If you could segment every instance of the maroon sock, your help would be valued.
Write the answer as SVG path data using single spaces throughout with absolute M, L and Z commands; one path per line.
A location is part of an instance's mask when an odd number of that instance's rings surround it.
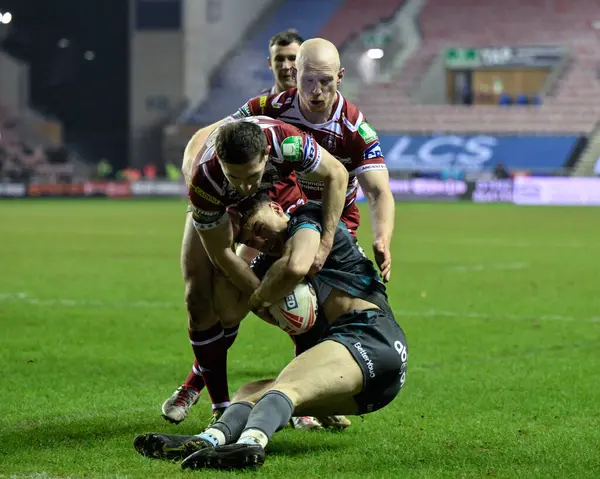
M 205 383 L 197 361 L 198 360 L 194 360 L 193 366 L 185 381 L 183 385 L 186 387 L 190 387 L 195 389 L 199 392 L 205 387 Z
M 212 401 L 213 410 L 219 408 L 223 408 L 228 406 L 230 402 L 228 389 L 227 368 L 227 352 L 228 346 L 221 323 L 217 324 L 205 331 L 189 331 L 190 339 L 199 370 L 201 371 L 203 379 Z

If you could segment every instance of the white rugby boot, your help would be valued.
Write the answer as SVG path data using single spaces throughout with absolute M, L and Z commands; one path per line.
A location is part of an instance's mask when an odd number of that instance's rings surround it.
M 199 400 L 200 392 L 193 388 L 182 385 L 162 404 L 162 415 L 164 419 L 174 424 L 178 424 L 186 418 L 193 405 Z

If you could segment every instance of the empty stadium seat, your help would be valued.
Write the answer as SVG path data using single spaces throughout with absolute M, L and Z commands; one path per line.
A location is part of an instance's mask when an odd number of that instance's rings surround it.
M 597 73 L 600 62 L 600 33 L 592 27 L 592 22 L 599 19 L 600 0 L 580 1 L 556 0 L 552 2 L 537 0 L 526 2 L 511 0 L 500 2 L 492 0 L 428 0 L 420 15 L 419 24 L 423 39 L 418 51 L 408 58 L 401 72 L 389 83 L 365 85 L 355 102 L 368 115 L 372 124 L 381 131 L 431 132 L 437 130 L 453 131 L 536 132 L 561 133 L 585 133 L 593 130 L 600 119 L 600 84 Z M 572 62 L 549 96 L 533 100 L 535 108 L 524 105 L 517 108 L 446 106 L 415 105 L 412 94 L 414 86 L 419 83 L 438 54 L 452 45 L 474 47 L 496 45 L 500 46 L 567 45 L 573 54 Z M 396 108 L 396 104 L 406 105 L 401 109 Z
M 295 28 L 305 38 L 315 37 L 342 3 L 342 0 L 287 0 L 280 5 L 260 31 L 256 32 L 238 52 L 236 56 L 227 61 L 215 76 L 211 89 L 206 100 L 193 110 L 188 121 L 195 123 L 210 123 L 232 113 L 248 99 L 257 95 L 263 89 L 272 85 L 272 76 L 266 62 L 268 43 L 271 37 L 287 28 Z
M 344 0 L 340 7 L 321 30 L 318 36 L 325 38 L 333 42 L 336 46 L 340 47 L 352 36 L 360 33 L 382 21 L 392 17 L 403 4 L 404 0 L 380 0 L 371 2 L 367 5 L 363 0 Z

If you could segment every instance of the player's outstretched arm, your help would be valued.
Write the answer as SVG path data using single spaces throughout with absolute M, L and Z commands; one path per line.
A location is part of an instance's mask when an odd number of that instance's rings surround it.
M 309 271 L 320 245 L 320 233 L 313 228 L 300 228 L 286 243 L 282 257 L 271 266 L 257 289 L 251 297 L 250 302 L 253 309 L 257 310 L 275 303 L 293 291 L 296 286 L 300 283 Z
M 197 229 L 203 244 L 213 264 L 223 272 L 235 286 L 245 293 L 250 294 L 258 288 L 260 281 L 245 261 L 237 256 L 232 249 L 233 239 L 233 229 L 230 219 L 217 227 L 207 230 Z
M 381 273 L 384 282 L 388 282 L 390 277 L 392 260 L 390 249 L 391 240 L 393 232 L 395 219 L 395 202 L 389 184 L 389 174 L 387 170 L 379 170 L 366 171 L 358 176 L 358 182 L 364 193 L 369 205 L 373 235 L 373 249 L 376 261 Z
M 320 245 L 310 270 L 311 274 L 317 273 L 322 268 L 333 245 L 335 232 L 343 210 L 346 198 L 346 194 L 348 183 L 348 173 L 345 167 L 327 151 L 321 147 L 321 160 L 317 168 L 312 172 L 302 176 L 309 180 L 320 180 L 324 182 L 323 197 L 323 228 Z

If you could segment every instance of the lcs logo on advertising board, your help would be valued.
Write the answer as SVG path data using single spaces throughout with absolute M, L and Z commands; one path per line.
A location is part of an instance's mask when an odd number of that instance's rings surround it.
M 484 167 L 485 163 L 491 160 L 498 142 L 496 138 L 489 136 L 464 137 L 460 136 L 444 136 L 421 138 L 413 138 L 405 136 L 398 138 L 392 147 L 387 150 L 386 158 L 389 166 L 393 168 L 435 169 L 453 167 L 459 167 L 465 169 L 479 169 Z
M 531 170 L 542 169 L 549 171 L 564 167 L 575 151 L 577 146 L 584 138 L 577 135 L 555 135 L 533 136 L 511 135 L 489 133 L 474 136 L 462 135 L 414 135 L 388 134 L 380 136 L 381 147 L 386 153 L 386 163 L 390 170 L 442 171 L 450 168 L 465 171 L 474 171 L 493 168 L 498 162 L 502 162 L 507 169 L 527 169 Z

